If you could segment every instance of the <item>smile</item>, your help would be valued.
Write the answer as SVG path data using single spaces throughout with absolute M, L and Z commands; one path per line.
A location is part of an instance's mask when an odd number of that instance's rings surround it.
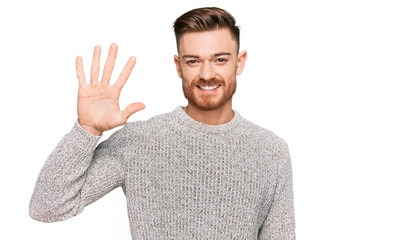
M 208 86 L 202 86 L 198 85 L 197 87 L 203 90 L 210 90 L 208 91 L 213 90 L 217 88 L 221 86 L 220 85 Z

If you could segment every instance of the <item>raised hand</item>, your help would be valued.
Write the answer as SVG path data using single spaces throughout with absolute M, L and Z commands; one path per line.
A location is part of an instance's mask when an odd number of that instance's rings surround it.
M 100 56 L 101 52 L 101 48 L 97 45 L 94 49 L 93 58 L 91 69 L 91 75 L 90 84 L 86 83 L 82 57 L 78 56 L 76 59 L 76 70 L 79 83 L 78 98 L 78 108 L 77 106 L 79 124 L 87 131 L 95 135 L 100 135 L 105 131 L 125 124 L 127 120 L 132 114 L 145 108 L 144 103 L 133 103 L 128 105 L 125 109 L 121 111 L 119 105 L 119 98 L 121 90 L 129 77 L 136 61 L 135 56 L 130 58 L 113 86 L 109 84 L 111 75 L 113 70 L 117 53 L 118 47 L 115 43 L 112 43 L 109 52 L 104 68 L 101 82 L 98 81 Z

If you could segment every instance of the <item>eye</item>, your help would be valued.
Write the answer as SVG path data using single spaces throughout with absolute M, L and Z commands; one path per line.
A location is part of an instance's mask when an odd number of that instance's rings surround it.
M 197 60 L 189 60 L 185 62 L 188 64 L 193 64 L 197 63 Z
M 228 61 L 228 59 L 223 58 L 219 58 L 215 60 L 218 62 L 222 62 L 220 63 Z

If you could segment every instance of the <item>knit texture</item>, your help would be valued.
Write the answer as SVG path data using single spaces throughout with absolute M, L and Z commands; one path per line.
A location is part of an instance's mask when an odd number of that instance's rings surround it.
M 291 160 L 286 142 L 275 134 L 246 120 L 236 110 L 232 120 L 222 125 L 208 125 L 192 119 L 180 105 L 171 112 L 162 114 L 145 121 L 129 122 L 98 145 L 101 136 L 94 136 L 82 128 L 77 120 L 69 133 L 64 136 L 50 155 L 40 172 L 30 203 L 29 212 L 33 219 L 45 222 L 61 221 L 81 213 L 83 209 L 117 187 L 122 187 L 127 201 L 128 213 L 132 239 L 280 239 L 287 240 L 295 239 L 295 228 Z

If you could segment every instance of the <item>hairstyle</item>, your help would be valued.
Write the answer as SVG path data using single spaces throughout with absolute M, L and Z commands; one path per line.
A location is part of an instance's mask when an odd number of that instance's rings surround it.
M 229 29 L 233 38 L 237 43 L 237 52 L 239 52 L 239 39 L 240 31 L 239 27 L 235 25 L 236 22 L 233 16 L 228 12 L 222 9 L 215 7 L 207 7 L 203 8 L 199 8 L 191 10 L 185 13 L 175 20 L 173 26 L 176 38 L 176 42 L 178 51 L 179 53 L 179 41 L 183 34 L 189 32 L 198 32 L 209 31 L 224 28 Z

